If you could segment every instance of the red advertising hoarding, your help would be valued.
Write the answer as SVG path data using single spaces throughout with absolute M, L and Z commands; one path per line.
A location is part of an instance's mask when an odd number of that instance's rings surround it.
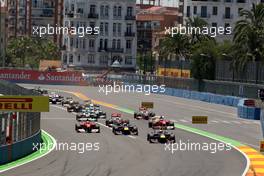
M 51 84 L 67 84 L 72 85 L 86 85 L 86 83 L 84 80 L 81 72 L 68 71 L 62 72 L 56 72 L 52 71 L 48 72 L 44 72 L 31 70 L 27 70 L 9 69 L 0 69 L 0 80 L 4 80 L 21 83 L 30 83 Z

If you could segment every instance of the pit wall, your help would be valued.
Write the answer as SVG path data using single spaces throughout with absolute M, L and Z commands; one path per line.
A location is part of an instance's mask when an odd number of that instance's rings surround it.
M 22 158 L 32 153 L 34 148 L 34 145 L 40 144 L 41 142 L 41 131 L 40 131 L 34 135 L 29 137 L 25 139 L 11 144 L 0 146 L 0 165 Z

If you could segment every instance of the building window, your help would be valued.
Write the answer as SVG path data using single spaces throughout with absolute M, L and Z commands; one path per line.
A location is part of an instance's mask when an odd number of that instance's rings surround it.
M 197 6 L 194 6 L 193 9 L 193 14 L 196 15 L 197 13 Z
M 201 6 L 201 16 L 202 18 L 206 18 L 207 16 L 207 6 Z
M 69 63 L 73 63 L 73 56 L 74 55 L 70 54 L 69 59 Z
M 113 35 L 116 35 L 116 23 L 113 23 Z
M 94 5 L 90 5 L 90 14 L 95 14 L 96 12 L 96 6 Z
M 217 15 L 218 14 L 218 10 L 217 6 L 214 6 L 212 11 L 212 15 Z
M 121 40 L 119 38 L 117 41 L 117 48 L 120 49 L 121 47 Z
M 105 6 L 105 11 L 104 16 L 108 17 L 109 15 L 109 6 L 107 6 L 109 5 Z
M 107 50 L 108 48 L 108 39 L 105 39 L 104 42 L 104 49 Z
M 130 56 L 126 56 L 125 59 L 125 64 L 128 65 L 132 65 L 132 57 Z
M 79 48 L 79 40 L 80 39 L 76 38 L 76 48 Z
M 116 39 L 113 39 L 112 44 L 112 48 L 115 49 L 116 47 Z
M 100 64 L 103 65 L 108 65 L 108 56 L 101 56 L 99 60 Z
M 108 35 L 108 23 L 106 21 L 104 28 L 105 26 L 105 35 Z
M 133 16 L 133 7 L 127 7 L 127 16 Z
M 104 23 L 101 22 L 100 25 L 100 35 L 104 35 Z
M 119 23 L 118 24 L 118 35 L 121 36 L 121 32 L 122 26 L 121 25 L 123 24 Z
M 94 43 L 95 43 L 94 39 L 90 39 L 92 40 L 89 40 L 89 48 L 94 48 Z
M 88 64 L 94 64 L 95 62 L 94 55 L 88 55 Z
M 190 6 L 187 6 L 187 15 L 186 13 L 187 17 L 190 17 Z
M 128 23 L 127 25 L 126 32 L 130 34 L 132 33 L 132 24 Z
M 70 38 L 70 46 L 73 47 L 73 38 Z
M 100 16 L 104 17 L 102 16 L 104 16 L 104 12 L 105 8 L 102 4 L 100 7 Z
M 83 49 L 86 49 L 86 39 L 83 39 Z
M 121 17 L 122 15 L 122 7 L 120 5 L 118 8 L 118 17 Z
M 131 49 L 131 47 L 132 41 L 130 40 L 126 40 L 126 49 Z
M 230 7 L 226 7 L 225 10 L 225 18 L 230 19 L 231 17 L 231 11 Z
M 64 54 L 63 59 L 63 63 L 66 64 L 67 64 L 67 54 Z
M 117 6 L 114 6 L 113 11 L 113 17 L 116 17 L 117 15 Z
M 102 49 L 103 49 L 103 39 L 100 39 L 100 44 L 99 48 Z
M 81 57 L 79 53 L 78 58 L 78 62 L 82 61 L 81 60 Z

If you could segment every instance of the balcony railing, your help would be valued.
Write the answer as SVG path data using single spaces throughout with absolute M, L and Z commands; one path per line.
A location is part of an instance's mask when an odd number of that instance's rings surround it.
M 136 20 L 136 17 L 131 15 L 126 15 L 125 18 L 125 20 Z
M 97 19 L 98 19 L 99 15 L 95 13 L 89 13 L 88 16 L 88 18 Z
M 124 49 L 122 48 L 108 48 L 107 51 L 113 53 L 124 53 Z
M 223 19 L 233 19 L 233 15 L 229 14 L 224 14 L 223 17 Z
M 131 32 L 125 32 L 125 37 L 135 37 L 135 33 Z

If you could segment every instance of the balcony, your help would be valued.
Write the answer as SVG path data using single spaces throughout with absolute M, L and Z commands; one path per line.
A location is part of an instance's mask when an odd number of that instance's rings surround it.
M 223 17 L 223 19 L 233 19 L 233 15 L 229 14 L 224 14 Z
M 128 15 L 126 15 L 125 18 L 125 20 L 136 20 L 136 16 Z
M 104 48 L 100 47 L 98 48 L 98 52 L 107 52 L 108 50 L 108 48 Z
M 99 15 L 95 13 L 89 13 L 88 16 L 88 18 L 94 19 L 98 19 Z
M 66 12 L 65 15 L 69 18 L 73 18 L 74 17 L 74 13 L 72 12 Z
M 122 48 L 108 48 L 107 51 L 111 53 L 124 53 L 124 49 Z
M 135 33 L 131 32 L 125 32 L 125 37 L 135 37 Z

